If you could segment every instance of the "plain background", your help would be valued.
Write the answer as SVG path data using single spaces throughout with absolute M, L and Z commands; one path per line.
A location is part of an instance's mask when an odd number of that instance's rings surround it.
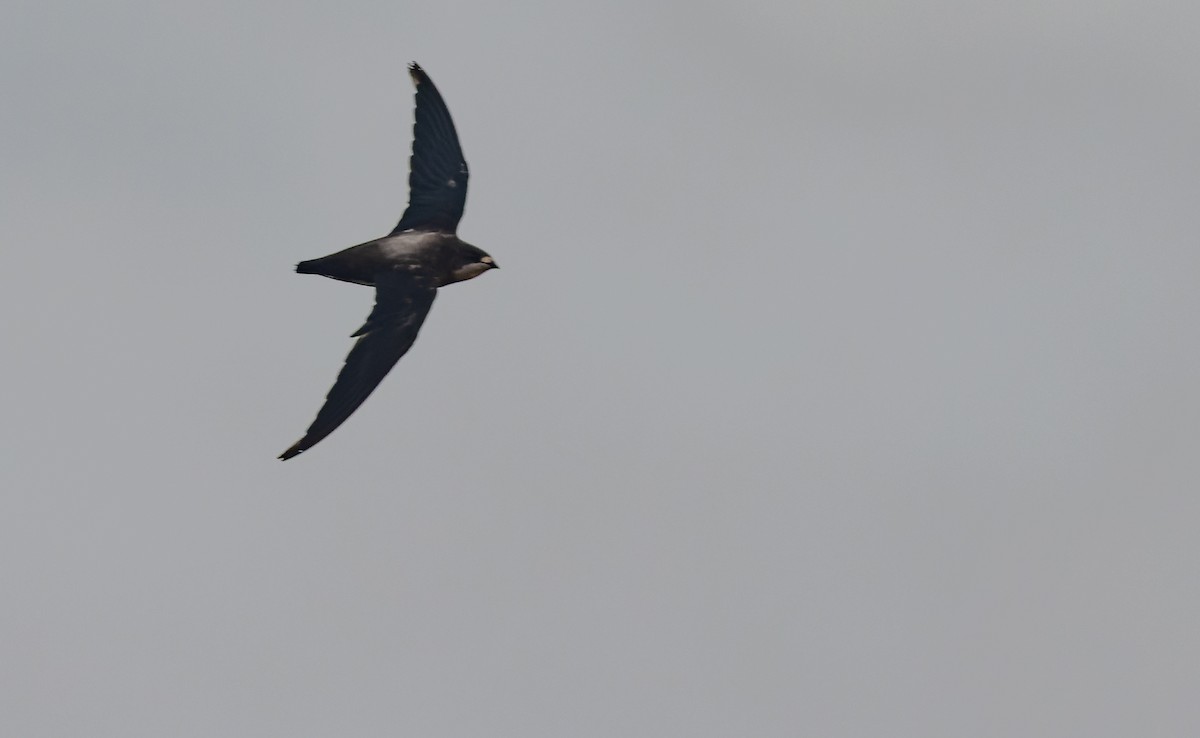
M 1200 5 L 1182 2 L 864 2 L 612 3 L 8 3 L 0 29 L 0 303 L 5 351 L 0 454 L 0 734 L 17 737 L 600 736 L 1183 736 L 1200 734 L 1199 389 Z M 310 423 L 373 301 L 368 289 L 291 272 L 294 264 L 387 233 L 405 206 L 414 59 L 426 67 L 450 104 L 473 173 L 461 236 L 493 253 L 503 269 L 442 292 L 415 348 L 357 414 L 317 448 L 286 464 L 275 459 Z

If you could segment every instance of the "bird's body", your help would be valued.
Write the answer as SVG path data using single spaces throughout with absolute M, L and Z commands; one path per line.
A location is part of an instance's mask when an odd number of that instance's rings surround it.
M 490 265 L 491 260 L 485 253 L 462 241 L 453 234 L 413 230 L 363 243 L 325 257 L 302 262 L 297 265 L 297 273 L 317 274 L 339 280 L 375 287 L 375 280 L 380 272 L 388 269 L 419 270 L 429 269 L 437 282 L 437 287 L 471 278 L 492 267 L 486 266 L 472 273 L 469 268 L 465 275 L 461 271 L 464 258 L 472 259 L 466 266 L 475 264 Z
M 298 264 L 296 271 L 376 287 L 376 305 L 362 327 L 352 335 L 358 338 L 325 402 L 305 436 L 279 457 L 286 460 L 303 452 L 334 431 L 360 405 L 412 345 L 440 287 L 472 278 L 498 266 L 487 253 L 459 239 L 455 232 L 465 204 L 468 172 L 450 115 L 433 83 L 419 66 L 413 63 L 408 69 L 417 88 L 409 205 L 395 229 L 387 236 Z

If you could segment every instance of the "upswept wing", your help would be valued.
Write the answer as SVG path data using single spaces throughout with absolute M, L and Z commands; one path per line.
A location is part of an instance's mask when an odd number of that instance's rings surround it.
M 415 228 L 455 232 L 464 210 L 469 173 L 450 114 L 440 94 L 427 74 L 415 63 L 411 63 L 408 69 L 416 87 L 416 98 L 414 134 L 409 177 L 410 196 L 407 208 L 392 234 Z
M 397 362 L 412 346 L 436 296 L 436 290 L 431 279 L 396 270 L 391 270 L 376 276 L 376 304 L 362 327 L 352 335 L 358 338 L 316 418 L 301 439 L 278 457 L 284 460 L 290 459 L 315 445 L 335 430 L 361 405 Z

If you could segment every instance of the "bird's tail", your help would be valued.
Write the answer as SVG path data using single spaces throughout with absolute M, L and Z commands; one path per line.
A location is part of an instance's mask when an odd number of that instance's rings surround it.
M 321 259 L 315 259 L 313 260 L 308 260 L 298 263 L 296 267 L 296 272 L 303 274 L 319 274 L 323 273 L 318 269 L 317 263 Z

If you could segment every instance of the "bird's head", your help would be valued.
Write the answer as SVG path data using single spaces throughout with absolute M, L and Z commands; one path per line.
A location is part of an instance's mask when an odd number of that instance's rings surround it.
M 450 282 L 464 281 L 475 277 L 489 270 L 499 268 L 493 258 L 481 249 L 465 243 L 461 243 L 456 252 L 457 262 L 451 273 Z

